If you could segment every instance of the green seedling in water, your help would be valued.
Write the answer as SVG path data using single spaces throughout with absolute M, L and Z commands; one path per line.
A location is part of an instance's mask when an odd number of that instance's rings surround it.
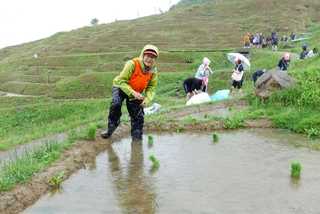
M 180 133 L 184 131 L 185 130 L 181 127 L 177 127 L 179 128 L 176 128 L 176 133 Z
M 148 139 L 148 146 L 151 147 L 153 146 L 154 142 L 153 136 L 150 136 L 149 134 Z
M 300 174 L 301 174 L 302 167 L 300 163 L 301 162 L 295 161 L 291 163 L 291 177 L 294 178 L 300 178 Z
M 88 129 L 87 135 L 87 139 L 90 140 L 95 140 L 96 138 L 96 132 L 97 128 L 96 125 L 92 124 L 91 124 Z
M 53 189 L 57 189 L 61 187 L 61 183 L 63 182 L 64 172 L 60 172 L 60 173 L 50 178 L 48 182 L 51 188 Z
M 213 133 L 212 137 L 213 143 L 218 143 L 219 139 L 218 135 L 215 133 Z
M 149 158 L 152 163 L 152 169 L 158 169 L 160 166 L 159 159 L 158 161 L 154 155 L 150 155 Z

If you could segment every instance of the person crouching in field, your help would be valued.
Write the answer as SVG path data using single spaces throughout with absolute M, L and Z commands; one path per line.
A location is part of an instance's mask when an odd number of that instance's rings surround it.
M 106 139 L 111 137 L 113 133 L 120 124 L 121 110 L 123 101 L 126 100 L 127 109 L 131 120 L 131 135 L 133 141 L 142 141 L 144 118 L 144 107 L 150 103 L 154 97 L 158 79 L 158 74 L 155 66 L 156 60 L 159 56 L 159 52 L 158 48 L 152 45 L 146 45 L 143 49 L 139 58 L 135 58 L 127 62 L 122 71 L 113 81 L 112 94 L 112 100 L 109 112 L 108 121 L 108 129 L 101 133 L 101 137 Z
M 183 86 L 184 90 L 187 95 L 187 100 L 188 100 L 193 96 L 199 93 L 203 90 L 204 86 L 204 83 L 202 79 L 197 79 L 199 78 L 191 77 L 193 78 L 189 78 L 185 80 L 184 79 Z
M 290 53 L 284 53 L 283 57 L 280 60 L 278 64 L 278 69 L 282 71 L 287 71 L 290 64 Z

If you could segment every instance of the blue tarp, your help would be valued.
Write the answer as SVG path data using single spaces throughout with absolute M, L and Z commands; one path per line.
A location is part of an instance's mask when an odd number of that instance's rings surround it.
M 230 90 L 220 90 L 218 91 L 214 94 L 211 96 L 211 100 L 214 101 L 219 101 L 224 100 L 229 98 Z

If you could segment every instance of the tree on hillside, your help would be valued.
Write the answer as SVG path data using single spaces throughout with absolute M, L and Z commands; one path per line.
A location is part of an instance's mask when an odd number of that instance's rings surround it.
M 95 19 L 92 19 L 90 23 L 91 23 L 92 26 L 94 26 L 98 25 L 99 20 L 97 18 L 93 18 Z

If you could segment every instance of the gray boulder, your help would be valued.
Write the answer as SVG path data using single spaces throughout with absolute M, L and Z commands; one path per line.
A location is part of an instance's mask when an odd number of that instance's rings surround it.
M 285 89 L 290 87 L 294 85 L 295 82 L 293 78 L 289 76 L 287 72 L 285 71 L 277 70 L 273 70 L 275 71 L 268 71 L 265 73 L 256 81 L 255 86 L 256 87 L 255 92 L 257 96 L 263 99 L 270 97 L 273 92 L 279 90 Z

